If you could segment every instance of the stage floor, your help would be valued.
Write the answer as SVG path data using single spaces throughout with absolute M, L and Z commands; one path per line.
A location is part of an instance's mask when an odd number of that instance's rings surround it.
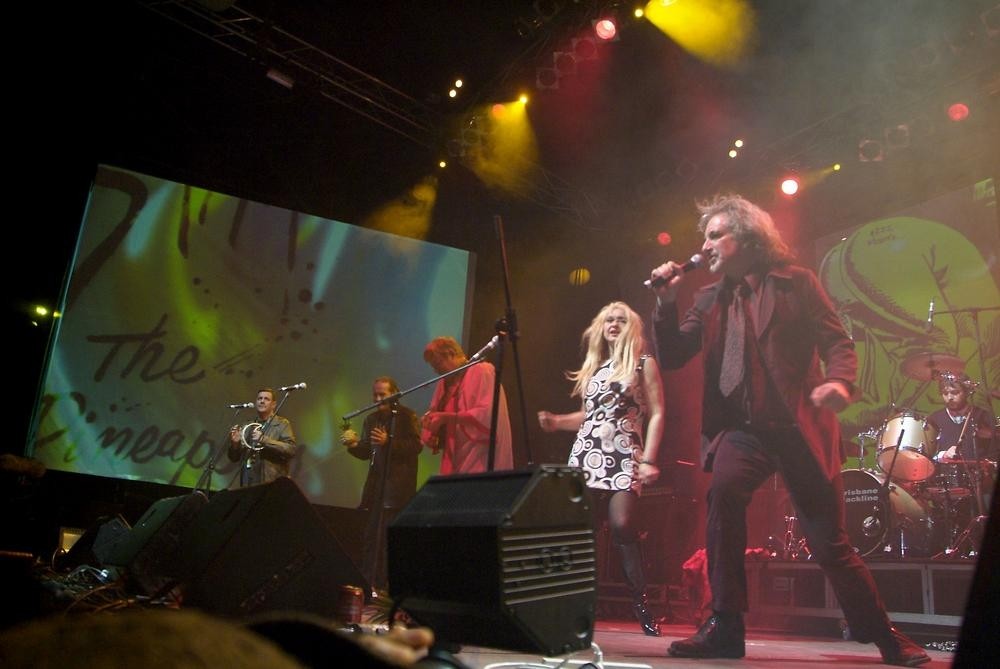
M 594 640 L 603 654 L 604 665 L 607 669 L 649 667 L 653 669 L 685 667 L 712 669 L 720 667 L 750 669 L 797 669 L 814 668 L 819 664 L 840 669 L 870 669 L 874 666 L 882 666 L 878 649 L 872 644 L 864 645 L 851 641 L 748 630 L 746 656 L 741 660 L 697 660 L 667 657 L 666 649 L 672 641 L 689 636 L 695 630 L 690 624 L 662 626 L 663 636 L 656 638 L 644 636 L 634 622 L 597 621 Z M 544 666 L 542 656 L 507 652 L 491 649 L 463 647 L 456 658 L 470 669 L 529 666 L 533 669 Z M 937 650 L 927 650 L 932 662 L 921 666 L 925 669 L 944 669 L 951 666 L 954 653 Z M 581 662 L 594 659 L 592 653 L 582 651 L 570 656 L 574 666 L 579 667 Z M 557 666 L 557 660 L 546 663 L 551 667 Z

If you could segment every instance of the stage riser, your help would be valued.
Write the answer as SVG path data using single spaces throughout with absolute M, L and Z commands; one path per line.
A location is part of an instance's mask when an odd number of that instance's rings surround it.
M 968 561 L 954 562 L 901 561 L 897 562 L 868 562 L 869 567 L 892 621 L 904 629 L 915 628 L 957 638 L 975 565 Z M 747 576 L 750 612 L 747 618 L 747 625 L 801 631 L 813 631 L 821 618 L 837 623 L 844 617 L 832 589 L 819 566 L 808 562 L 770 561 L 747 563 Z

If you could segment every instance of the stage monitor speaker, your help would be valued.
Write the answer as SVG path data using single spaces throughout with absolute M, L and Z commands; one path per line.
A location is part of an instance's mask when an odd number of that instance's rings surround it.
M 336 615 L 339 591 L 343 585 L 355 585 L 369 592 L 369 586 L 292 479 L 282 477 L 270 483 L 216 493 L 191 526 L 183 539 L 184 553 L 181 566 L 184 603 L 213 613 L 240 618 L 264 611 L 300 611 L 331 617 Z
M 559 465 L 535 465 L 532 469 L 430 478 L 388 528 L 388 561 L 390 594 L 394 602 L 420 623 L 429 626 L 441 641 L 557 655 L 589 648 L 593 635 L 597 588 L 592 503 L 581 469 Z
M 62 569 L 74 568 L 84 564 L 96 567 L 111 564 L 108 559 L 116 544 L 122 540 L 128 533 L 130 528 L 127 522 L 120 515 L 113 517 L 101 517 L 95 525 L 85 531 L 65 554 L 57 557 L 55 561 L 57 568 Z
M 176 582 L 179 576 L 177 565 L 180 557 L 182 536 L 208 501 L 206 496 L 199 491 L 190 494 L 161 499 L 152 504 L 129 532 L 122 535 L 111 548 L 105 561 L 108 564 L 126 568 L 130 581 L 142 592 L 150 595 Z

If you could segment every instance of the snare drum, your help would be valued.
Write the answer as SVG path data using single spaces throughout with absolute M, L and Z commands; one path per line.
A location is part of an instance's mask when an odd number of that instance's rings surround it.
M 936 453 L 937 428 L 928 422 L 924 416 L 913 412 L 902 412 L 889 419 L 882 428 L 877 455 L 877 462 L 882 472 L 890 473 L 893 480 L 913 482 L 924 481 L 935 473 L 935 465 L 933 458 Z

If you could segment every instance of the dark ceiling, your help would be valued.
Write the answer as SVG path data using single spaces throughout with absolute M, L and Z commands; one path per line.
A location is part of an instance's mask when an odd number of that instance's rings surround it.
M 525 201 L 486 189 L 469 171 L 454 166 L 442 174 L 431 239 L 480 253 L 476 329 L 488 331 L 501 304 L 493 235 L 476 233 L 501 213 L 508 223 L 513 262 L 528 273 L 552 264 L 560 274 L 577 259 L 553 262 L 558 254 L 580 254 L 582 264 L 614 254 L 609 274 L 616 280 L 635 249 L 665 228 L 690 254 L 692 202 L 720 190 L 739 190 L 768 206 L 787 207 L 773 195 L 775 178 L 789 169 L 807 173 L 840 160 L 846 168 L 797 199 L 801 241 L 997 173 L 1000 84 L 998 4 L 990 0 L 888 2 L 747 0 L 756 15 L 756 47 L 735 69 L 719 69 L 693 58 L 647 22 L 627 19 L 631 4 L 604 1 L 452 0 L 357 2 L 254 0 L 116 0 L 30 8 L 9 26 L 31 38 L 13 72 L 23 86 L 14 97 L 24 122 L 12 129 L 30 148 L 20 163 L 34 212 L 25 232 L 38 281 L 12 283 L 16 309 L 27 300 L 55 301 L 96 163 L 107 163 L 348 222 L 359 222 L 376 206 L 400 195 L 429 172 L 473 103 L 512 98 L 519 90 L 531 91 L 530 116 L 539 141 L 542 178 Z M 535 73 L 602 9 L 616 7 L 624 18 L 620 39 L 601 48 L 600 57 L 552 90 L 535 90 Z M 858 163 L 858 141 L 900 124 L 910 127 L 910 145 L 895 149 L 881 162 Z M 614 281 L 578 299 L 586 312 L 616 296 Z M 961 125 L 947 121 L 943 111 L 954 100 L 966 101 L 973 113 Z M 264 77 L 269 66 L 289 70 L 297 82 L 291 91 Z M 739 161 L 724 156 L 737 135 L 749 142 Z M 468 83 L 457 102 L 444 95 L 456 75 Z

